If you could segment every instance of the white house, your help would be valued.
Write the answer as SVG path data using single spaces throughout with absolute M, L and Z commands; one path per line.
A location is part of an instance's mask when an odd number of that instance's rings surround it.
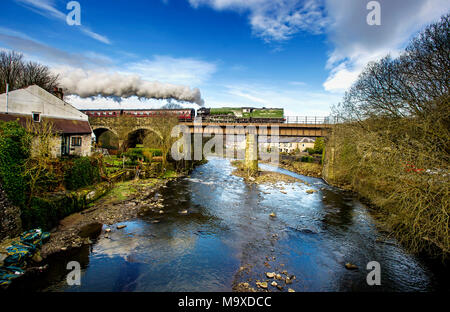
M 71 105 L 63 100 L 61 89 L 56 89 L 54 94 L 48 92 L 37 85 L 33 85 L 26 88 L 15 90 L 7 93 L 0 94 L 0 121 L 12 121 L 16 120 L 24 126 L 29 122 L 39 123 L 45 120 L 51 122 L 54 132 L 57 133 L 58 141 L 54 143 L 53 156 L 70 155 L 88 156 L 91 152 L 91 144 L 92 130 L 89 124 L 88 116 L 81 112 Z
M 279 151 L 286 153 L 291 153 L 297 150 L 303 153 L 308 148 L 314 148 L 315 138 L 299 137 L 279 137 L 277 142 L 270 142 L 270 136 L 266 142 L 260 142 L 260 149 L 268 150 L 270 148 L 272 149 L 278 147 Z
M 297 150 L 301 152 L 305 152 L 309 148 L 314 148 L 315 138 L 301 137 L 278 137 L 278 140 L 271 141 L 271 136 L 266 137 L 258 136 L 258 148 L 261 150 L 268 151 L 269 149 L 273 150 L 278 147 L 279 152 L 291 153 Z M 232 144 L 227 141 L 226 148 L 229 148 L 242 151 L 245 150 L 245 135 L 236 135 L 236 136 Z

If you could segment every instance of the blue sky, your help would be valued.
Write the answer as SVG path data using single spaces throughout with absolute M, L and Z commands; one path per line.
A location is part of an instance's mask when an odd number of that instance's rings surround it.
M 28 59 L 49 65 L 62 79 L 63 86 L 73 93 L 88 96 L 119 81 L 136 82 L 147 88 L 156 88 L 158 92 L 174 92 L 182 97 L 197 96 L 198 88 L 206 107 L 235 106 L 284 107 L 287 115 L 329 115 L 331 105 L 336 104 L 366 64 L 387 54 L 396 55 L 416 32 L 450 11 L 450 2 L 443 0 L 414 0 L 378 1 L 381 6 L 381 26 L 369 26 L 366 21 L 368 0 L 246 0 L 199 0 L 105 1 L 79 0 L 81 7 L 81 26 L 66 24 L 67 0 L 3 0 L 0 15 L 0 49 L 21 51 Z M 78 107 L 154 107 L 167 102 L 158 100 L 139 100 L 133 96 L 119 103 L 100 97 L 81 98 L 77 96 L 69 96 L 68 101 Z M 115 93 L 121 87 L 114 86 Z M 147 84 L 154 81 L 158 84 Z

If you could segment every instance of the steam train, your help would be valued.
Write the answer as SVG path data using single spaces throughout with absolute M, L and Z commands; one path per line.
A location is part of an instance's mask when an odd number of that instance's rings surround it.
M 197 117 L 202 118 L 202 121 L 213 122 L 228 122 L 247 123 L 251 122 L 258 123 L 284 123 L 284 109 L 280 108 L 263 108 L 243 107 L 239 108 L 231 107 L 226 107 L 222 108 L 201 108 L 197 110 Z
M 80 112 L 82 112 L 90 117 L 106 117 L 104 118 L 112 117 L 116 117 L 124 115 L 132 116 L 137 117 L 156 117 L 171 116 L 175 116 L 181 121 L 187 122 L 192 121 L 195 117 L 195 109 L 118 109 L 87 109 Z
M 227 107 L 223 108 L 201 108 L 197 110 L 197 118 L 201 118 L 202 121 L 216 123 L 228 122 L 245 123 L 285 123 L 284 112 L 283 108 L 264 108 L 242 107 L 241 108 Z M 175 116 L 182 122 L 192 122 L 196 116 L 194 109 L 86 109 L 81 111 L 92 118 L 99 117 L 105 118 L 126 115 L 137 117 L 152 117 Z

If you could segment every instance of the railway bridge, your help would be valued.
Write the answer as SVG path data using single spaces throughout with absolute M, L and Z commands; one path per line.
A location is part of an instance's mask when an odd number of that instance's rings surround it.
M 256 133 L 259 135 L 277 135 L 287 137 L 321 137 L 326 136 L 327 132 L 331 126 L 327 119 L 322 117 L 295 117 L 288 116 L 285 123 L 247 123 L 225 122 L 218 123 L 198 120 L 192 121 L 180 121 L 179 124 L 188 127 L 191 134 L 209 134 L 213 133 L 232 134 L 245 134 L 249 132 Z M 124 124 L 124 120 L 119 117 L 110 117 L 106 118 L 98 117 L 89 117 L 90 124 L 97 138 L 106 131 L 110 131 L 120 137 L 124 137 L 119 133 L 125 130 L 132 134 L 141 131 L 150 131 L 160 136 L 154 124 L 159 122 L 159 117 L 140 117 L 132 118 L 132 122 L 128 127 Z M 164 122 L 164 118 L 160 118 L 160 122 Z

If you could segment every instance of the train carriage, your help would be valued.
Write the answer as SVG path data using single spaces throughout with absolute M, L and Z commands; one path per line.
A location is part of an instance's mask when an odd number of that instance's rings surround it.
M 179 121 L 192 121 L 195 117 L 195 109 L 186 109 L 123 109 L 119 110 L 113 109 L 92 109 L 80 110 L 91 118 L 98 117 L 104 118 L 111 117 L 118 117 L 124 115 L 138 117 L 155 117 L 172 116 L 176 116 Z

